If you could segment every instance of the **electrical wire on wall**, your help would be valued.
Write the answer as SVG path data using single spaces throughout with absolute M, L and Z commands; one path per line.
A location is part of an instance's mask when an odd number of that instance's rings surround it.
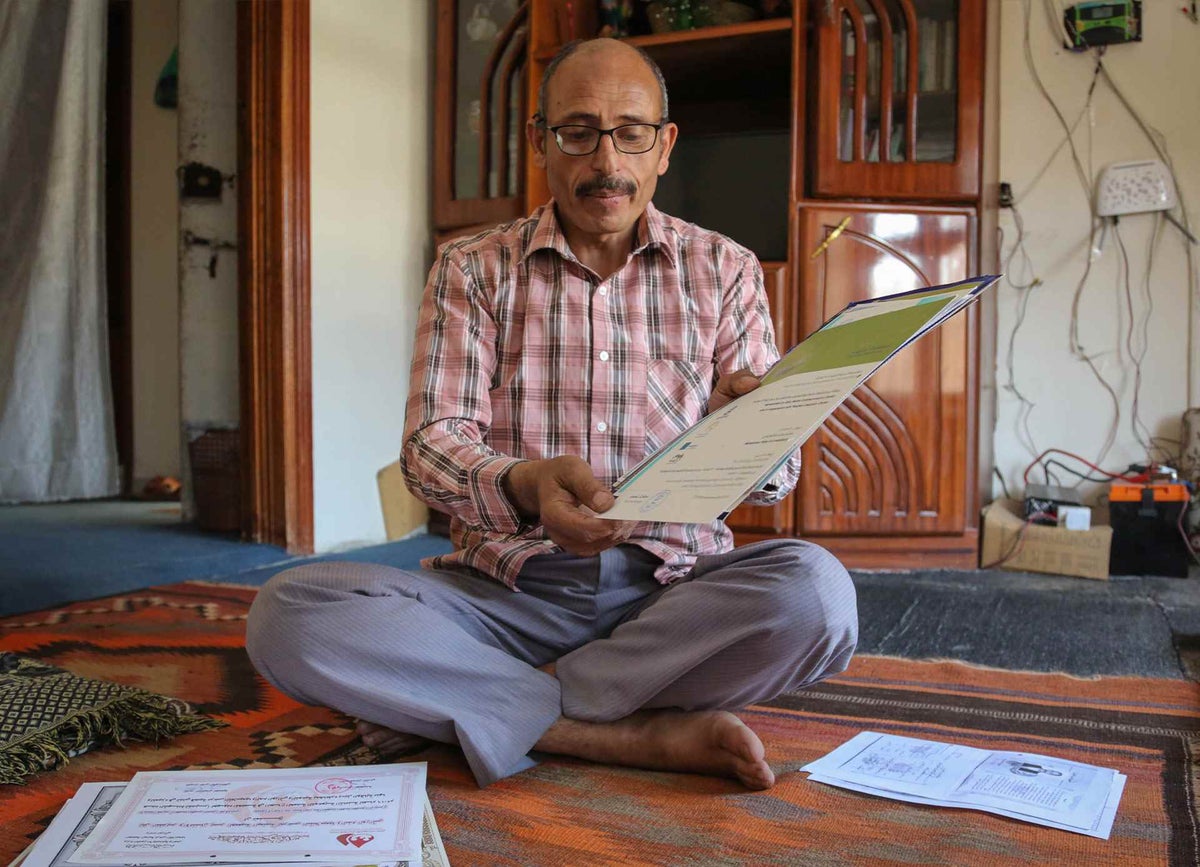
M 1071 122 L 1044 83 L 1035 61 L 1031 31 L 1033 13 L 1031 0 L 1023 0 L 1023 50 L 1025 62 L 1035 87 L 1054 115 L 1065 135 L 1018 196 L 1009 197 L 1017 236 L 1003 263 L 1007 274 L 1015 263 L 1019 271 L 1008 282 L 1021 295 L 1008 347 L 1008 388 L 1019 401 L 1016 421 L 1017 437 L 1024 447 L 1035 453 L 1029 418 L 1035 403 L 1016 384 L 1013 368 L 1017 334 L 1026 319 L 1032 287 L 1039 285 L 1026 244 L 1026 227 L 1016 204 L 1037 186 L 1065 146 L 1069 150 L 1072 166 L 1086 200 L 1088 217 L 1087 254 L 1070 302 L 1069 347 L 1073 357 L 1084 363 L 1107 395 L 1112 407 L 1112 419 L 1093 465 L 1102 464 L 1116 443 L 1123 424 L 1120 390 L 1104 376 L 1098 361 L 1111 350 L 1097 351 L 1085 344 L 1081 331 L 1081 314 L 1094 263 L 1102 254 L 1110 223 L 1098 217 L 1093 190 L 1092 154 L 1094 119 L 1088 125 L 1086 164 L 1075 138 L 1081 120 L 1091 114 L 1098 82 L 1111 91 L 1148 140 L 1168 170 L 1177 191 L 1181 190 L 1165 137 L 1146 122 L 1104 65 L 1105 47 L 1091 48 L 1094 64 L 1083 106 Z M 1116 277 L 1117 297 L 1122 299 L 1126 322 L 1115 349 L 1118 359 L 1125 353 L 1132 368 L 1132 385 L 1130 431 L 1150 464 L 1157 460 L 1173 463 L 1183 443 L 1155 435 L 1142 416 L 1142 385 L 1145 363 L 1150 344 L 1150 324 L 1154 309 L 1152 279 L 1163 219 L 1171 221 L 1192 244 L 1196 243 L 1184 197 L 1179 193 L 1179 220 L 1170 211 L 1157 215 L 1147 249 L 1145 270 L 1135 306 L 1132 264 L 1115 217 L 1110 224 L 1119 254 Z M 1199 387 L 1193 367 L 1197 307 L 1194 253 L 1187 244 L 1186 254 L 1189 315 L 1188 332 L 1188 401 L 1196 402 L 1193 390 Z M 1051 32 L 1060 43 L 1071 44 L 1063 0 L 1043 0 L 1042 5 Z M 1065 472 L 1071 472 L 1057 461 L 1041 466 L 1048 481 L 1052 476 L 1052 463 Z M 1076 484 L 1102 481 L 1092 476 L 1080 477 Z
M 1018 408 L 1015 431 L 1018 438 L 1030 453 L 1036 455 L 1038 451 L 1029 423 L 1029 419 L 1036 404 L 1021 391 L 1017 384 L 1014 362 L 1017 336 L 1025 319 L 1032 290 L 1043 283 L 1042 279 L 1038 277 L 1024 242 L 1025 238 L 1024 222 L 1014 200 L 1006 204 L 1012 211 L 1017 233 L 1013 246 L 1004 260 L 1003 271 L 1006 281 L 1020 296 L 1016 320 L 1010 332 L 1006 359 L 1007 381 L 1004 387 L 1018 399 Z M 1019 255 L 1018 268 L 1029 277 L 1026 281 L 1014 280 L 1013 262 Z M 1002 250 L 1004 244 L 1003 229 L 999 227 L 999 245 Z
M 1032 14 L 1031 0 L 1023 0 L 1023 55 L 1034 84 L 1053 112 L 1063 130 L 1064 137 L 1019 196 L 1010 203 L 1017 232 L 1014 246 L 1005 261 L 1005 271 L 1019 253 L 1022 261 L 1030 265 L 1030 279 L 1026 282 L 1009 280 L 1011 286 L 1022 294 L 1015 323 L 1009 337 L 1007 364 L 1008 382 L 1006 387 L 1018 398 L 1018 408 L 1015 423 L 1017 437 L 1032 455 L 1038 452 L 1031 430 L 1029 420 L 1035 405 L 1021 390 L 1016 382 L 1014 366 L 1017 333 L 1025 320 L 1031 289 L 1041 284 L 1042 280 L 1032 275 L 1031 261 L 1024 247 L 1026 232 L 1017 203 L 1031 192 L 1058 156 L 1064 146 L 1069 149 L 1072 164 L 1085 200 L 1089 222 L 1088 250 L 1095 248 L 1096 221 L 1090 170 L 1084 166 L 1074 139 L 1074 133 L 1082 119 L 1090 113 L 1101 68 L 1098 56 L 1086 94 L 1083 106 L 1073 122 L 1069 123 L 1060 107 L 1044 84 L 1034 59 L 1031 36 Z M 1097 459 L 1102 462 L 1115 442 L 1120 423 L 1120 405 L 1116 392 L 1106 381 L 1090 358 L 1077 349 L 1076 313 L 1080 296 L 1091 270 L 1092 256 L 1088 253 L 1084 273 L 1077 287 L 1072 308 L 1071 350 L 1076 356 L 1084 359 L 1112 401 L 1114 417 Z M 1053 21 L 1055 12 L 1045 1 L 1044 8 Z M 1091 136 L 1089 124 L 1089 165 Z
M 1183 191 L 1164 135 L 1145 121 L 1112 77 L 1107 68 L 1100 63 L 1100 72 L 1105 83 L 1136 123 L 1168 170 L 1177 193 L 1180 218 L 1176 219 L 1169 211 L 1163 212 L 1165 217 L 1176 226 L 1184 237 L 1184 248 L 1187 276 L 1188 304 L 1188 335 L 1187 346 L 1188 368 L 1187 398 L 1190 404 L 1200 403 L 1197 393 L 1198 384 L 1194 379 L 1193 360 L 1195 356 L 1197 302 L 1196 272 L 1194 247 L 1197 243 Z

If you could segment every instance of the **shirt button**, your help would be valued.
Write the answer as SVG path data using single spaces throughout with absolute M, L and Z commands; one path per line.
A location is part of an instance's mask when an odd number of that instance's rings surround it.
M 600 296 L 606 296 L 608 292 L 607 286 L 600 286 L 597 291 Z
M 609 353 L 603 350 L 599 353 L 599 357 L 601 361 L 609 361 Z
M 605 432 L 608 426 L 605 422 L 601 421 L 596 425 L 598 432 Z

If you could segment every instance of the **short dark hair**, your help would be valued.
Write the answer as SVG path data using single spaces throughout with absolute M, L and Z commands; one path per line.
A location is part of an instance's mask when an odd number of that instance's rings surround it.
M 545 68 L 538 88 L 536 113 L 535 118 L 544 122 L 546 118 L 546 93 L 549 83 L 562 62 L 583 45 L 603 40 L 616 41 L 606 37 L 588 40 L 576 39 L 563 45 Z M 642 59 L 654 75 L 660 88 L 662 111 L 660 122 L 666 122 L 668 118 L 668 95 L 665 79 L 659 66 L 647 52 L 635 45 L 629 45 Z

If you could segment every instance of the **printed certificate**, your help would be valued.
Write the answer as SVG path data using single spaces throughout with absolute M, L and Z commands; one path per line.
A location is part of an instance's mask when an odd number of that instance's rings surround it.
M 388 861 L 422 861 L 422 822 L 426 777 L 425 762 L 384 765 L 287 769 L 145 772 L 136 775 L 68 862 L 74 864 L 176 864 L 190 861 L 259 863 L 301 861 L 361 864 Z

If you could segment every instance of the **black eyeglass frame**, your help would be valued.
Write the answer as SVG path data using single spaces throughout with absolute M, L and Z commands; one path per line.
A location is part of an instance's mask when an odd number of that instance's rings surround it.
M 607 129 L 601 129 L 585 124 L 573 123 L 556 125 L 552 127 L 546 125 L 546 119 L 539 115 L 534 117 L 534 123 L 552 134 L 556 145 L 562 154 L 569 156 L 588 156 L 594 154 L 599 147 L 602 139 L 606 134 L 610 139 L 616 151 L 628 155 L 638 155 L 650 152 L 657 143 L 659 135 L 664 127 L 670 122 L 665 116 L 658 123 L 640 122 L 634 122 L 623 124 Z M 558 135 L 558 131 L 570 127 L 576 127 L 589 129 L 597 133 L 595 145 L 591 150 L 584 153 L 569 153 L 563 147 Z M 650 143 L 644 150 L 634 151 L 624 150 L 617 142 L 614 132 L 632 126 L 645 126 L 655 128 L 654 136 Z

